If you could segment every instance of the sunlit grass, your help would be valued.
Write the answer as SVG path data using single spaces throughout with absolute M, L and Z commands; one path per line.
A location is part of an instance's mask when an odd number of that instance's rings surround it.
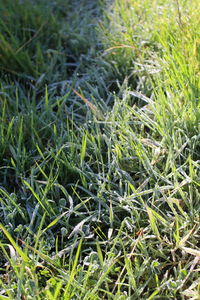
M 198 1 L 141 1 L 135 0 L 92 3 L 86 0 L 81 3 L 58 0 L 52 3 L 44 1 L 26 1 L 2 1 L 1 10 L 0 34 L 2 42 L 0 46 L 1 78 L 0 107 L 0 248 L 0 299 L 132 299 L 199 299 L 199 214 L 200 210 L 199 177 L 200 173 L 199 152 L 200 107 L 199 100 L 199 59 L 200 55 Z

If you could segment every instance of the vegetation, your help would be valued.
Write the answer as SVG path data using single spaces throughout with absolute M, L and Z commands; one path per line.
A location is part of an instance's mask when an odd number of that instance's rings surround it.
M 200 156 L 200 104 L 199 100 L 200 86 L 200 42 L 199 1 L 195 0 L 142 0 L 84 1 L 44 0 L 0 0 L 0 75 L 1 79 L 0 108 L 0 299 L 79 299 L 83 300 L 118 299 L 200 299 L 199 261 L 200 257 L 199 243 L 200 237 Z

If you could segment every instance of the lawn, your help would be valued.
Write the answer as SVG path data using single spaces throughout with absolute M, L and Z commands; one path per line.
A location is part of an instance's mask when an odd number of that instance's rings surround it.
M 200 4 L 198 0 L 95 0 L 54 0 L 0 0 L 0 300 L 52 299 L 75 300 L 109 300 L 160 299 L 200 300 L 199 264 L 200 260 L 200 51 Z

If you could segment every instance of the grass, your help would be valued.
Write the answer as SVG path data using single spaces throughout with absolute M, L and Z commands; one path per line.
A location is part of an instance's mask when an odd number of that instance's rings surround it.
M 198 1 L 137 0 L 121 1 L 98 1 L 91 5 L 91 1 L 69 1 L 57 0 L 51 3 L 46 1 L 0 1 L 0 72 L 1 80 L 0 103 L 0 240 L 0 299 L 149 299 L 200 299 L 199 262 L 200 165 L 199 156 L 200 105 L 199 100 L 199 61 L 200 55 Z

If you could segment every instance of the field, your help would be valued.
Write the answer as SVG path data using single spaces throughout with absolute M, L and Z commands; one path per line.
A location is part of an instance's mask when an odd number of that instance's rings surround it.
M 0 299 L 23 300 L 29 299 L 98 300 L 170 299 L 191 300 L 200 299 L 200 279 L 199 275 L 200 249 L 200 57 L 200 4 L 198 0 L 73 0 L 5 0 L 0 0 L 0 202 Z

